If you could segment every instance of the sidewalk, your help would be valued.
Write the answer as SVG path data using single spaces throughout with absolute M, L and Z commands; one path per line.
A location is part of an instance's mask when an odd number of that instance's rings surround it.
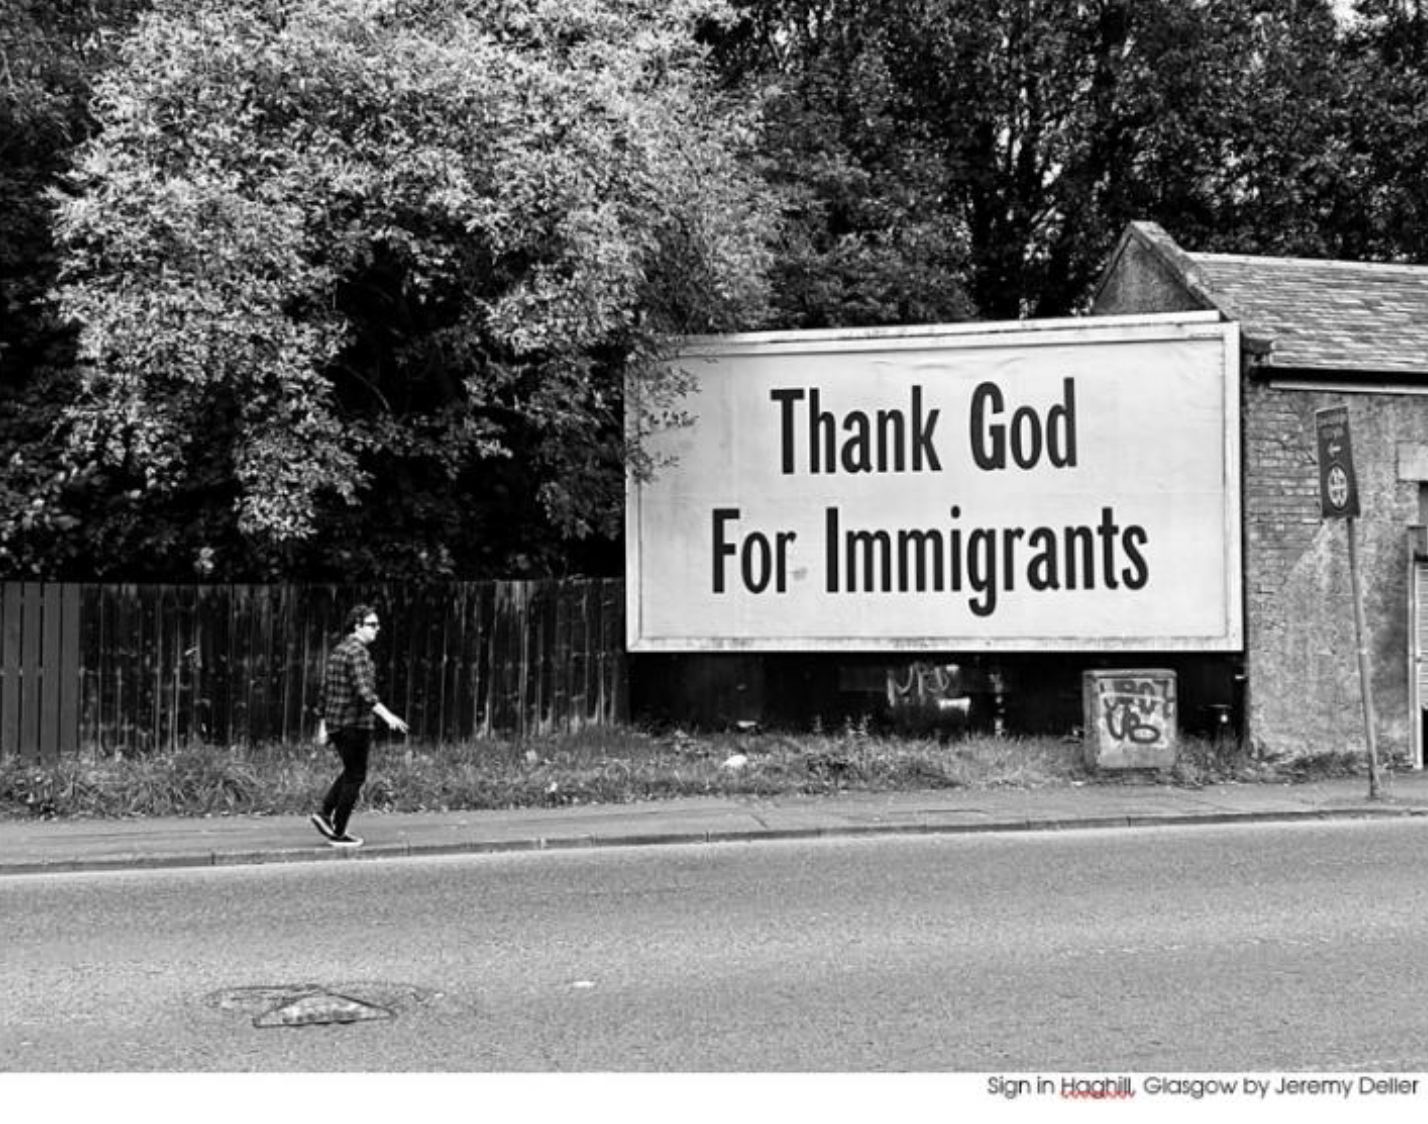
M 326 846 L 304 816 L 128 820 L 0 821 L 0 876 L 34 873 L 393 858 L 409 856 L 671 843 L 693 843 L 884 834 L 928 834 L 1380 817 L 1428 816 L 1428 772 L 1383 776 L 1380 801 L 1369 801 L 1367 778 L 1325 780 L 1296 784 L 1224 784 L 1195 789 L 1150 783 L 1110 782 L 1033 789 L 960 789 L 809 797 L 681 799 L 646 803 L 532 810 L 394 814 L 359 811 L 353 826 L 367 841 L 359 851 L 339 851 Z

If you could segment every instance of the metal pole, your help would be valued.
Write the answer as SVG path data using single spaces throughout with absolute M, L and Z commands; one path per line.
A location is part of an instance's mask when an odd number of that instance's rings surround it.
M 1356 520 L 1349 516 L 1346 520 L 1347 527 L 1349 564 L 1356 632 L 1358 661 L 1370 775 L 1369 800 L 1381 799 L 1375 733 L 1375 717 L 1367 642 L 1367 633 L 1358 568 L 1357 551 Z

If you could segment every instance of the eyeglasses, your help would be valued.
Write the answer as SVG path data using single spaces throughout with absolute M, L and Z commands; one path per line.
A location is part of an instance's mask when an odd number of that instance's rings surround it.
M 362 621 L 363 627 L 380 628 L 380 622 L 376 620 L 369 620 L 371 619 Z

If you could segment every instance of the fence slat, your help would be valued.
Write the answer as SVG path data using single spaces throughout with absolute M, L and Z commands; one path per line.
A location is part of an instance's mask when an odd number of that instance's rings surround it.
M 222 587 L 200 586 L 194 588 L 192 650 L 193 685 L 191 695 L 192 715 L 190 725 L 191 735 L 199 741 L 212 744 L 215 740 L 216 709 L 214 699 L 216 686 L 221 680 L 221 670 L 218 651 L 215 646 L 215 617 L 220 610 L 218 604 Z
M 495 731 L 492 701 L 494 654 L 495 602 L 496 586 L 484 583 L 478 590 L 477 605 L 477 633 L 475 641 L 476 653 L 473 670 L 474 716 L 475 722 L 473 728 L 478 736 L 488 737 Z
M 117 591 L 111 586 L 99 586 L 97 590 L 98 610 L 101 618 L 99 634 L 101 647 L 95 662 L 98 666 L 99 683 L 97 688 L 100 741 L 97 748 L 105 754 L 116 752 L 121 744 L 118 727 L 118 706 L 116 694 L 116 661 L 115 622 Z
M 21 644 L 22 608 L 22 587 L 17 584 L 6 584 L 0 599 L 0 674 L 4 675 L 0 687 L 0 750 L 9 755 L 20 756 L 22 667 Z
M 602 589 L 602 642 L 600 648 L 600 657 L 608 670 L 610 689 L 607 706 L 601 710 L 601 721 L 611 724 L 626 721 L 628 714 L 628 661 L 622 657 L 623 647 L 623 585 L 609 580 L 600 582 Z
M 65 752 L 76 753 L 83 746 L 101 747 L 103 743 L 99 720 L 100 698 L 99 670 L 94 656 L 100 651 L 102 622 L 101 588 L 94 585 L 75 585 L 77 596 L 74 615 L 76 672 L 78 697 L 78 714 L 76 722 L 76 744 Z
M 274 645 L 276 656 L 275 679 L 276 713 L 273 735 L 276 740 L 285 743 L 297 740 L 300 729 L 301 672 L 297 656 L 301 649 L 301 638 L 298 620 L 298 590 L 291 586 L 281 586 L 277 591 Z
M 109 641 L 111 657 L 111 692 L 113 747 L 116 752 L 129 754 L 137 751 L 133 717 L 136 700 L 133 690 L 134 630 L 137 613 L 137 594 L 133 585 L 114 588 L 109 619 Z
M 493 633 L 493 671 L 498 674 L 493 686 L 498 692 L 493 701 L 493 719 L 498 729 L 515 729 L 519 735 L 525 733 L 520 727 L 521 712 L 520 703 L 524 679 L 523 652 L 524 630 L 519 627 L 519 617 L 522 607 L 522 582 L 513 582 L 497 587 L 496 615 Z
M 173 731 L 178 742 L 186 744 L 194 739 L 196 731 L 196 699 L 199 687 L 201 660 L 197 620 L 197 589 L 192 586 L 178 586 L 173 588 L 176 643 L 174 651 L 175 683 L 173 697 Z
M 159 678 L 158 665 L 162 657 L 158 610 L 160 591 L 158 586 L 137 586 L 138 623 L 134 665 L 135 669 L 134 690 L 137 697 L 136 723 L 134 729 L 138 750 L 150 753 L 157 745 L 161 734 L 158 683 Z
M 57 756 L 71 757 L 77 752 L 79 741 L 81 695 L 80 650 L 80 617 L 81 593 L 79 585 L 68 583 L 60 587 L 60 604 L 61 614 L 58 673 L 59 679 Z
M 62 634 L 62 589 L 55 585 L 42 586 L 39 599 L 41 639 L 40 660 L 39 760 L 44 765 L 52 765 L 58 760 L 60 733 L 60 649 Z
M 469 598 L 469 589 L 465 584 L 452 587 L 449 599 L 449 610 L 443 622 L 442 657 L 442 693 L 444 717 L 440 736 L 443 741 L 454 742 L 461 740 L 461 724 L 464 707 L 461 689 L 466 655 L 465 641 Z
M 430 606 L 430 627 L 427 638 L 426 694 L 431 714 L 425 725 L 426 739 L 436 742 L 442 741 L 445 735 L 445 711 L 446 631 L 450 613 L 446 591 L 430 587 L 423 592 Z
M 308 632 L 307 660 L 310 668 L 308 675 L 307 698 L 310 714 L 306 731 L 315 731 L 319 707 L 322 701 L 323 681 L 327 656 L 336 637 L 339 626 L 337 601 L 338 591 L 333 586 L 324 586 L 312 592 L 315 599 L 312 603 L 313 617 Z
M 527 703 L 531 672 L 529 619 L 530 585 L 527 581 L 511 583 L 514 595 L 508 607 L 506 624 L 509 647 L 508 658 L 515 674 L 511 677 L 506 703 L 510 725 L 520 737 L 526 737 L 530 732 Z
M 39 760 L 39 724 L 41 697 L 39 686 L 41 647 L 41 607 L 42 587 L 37 583 L 22 583 L 20 657 L 21 708 L 19 745 L 21 758 L 29 764 Z
M 401 607 L 396 607 L 384 622 L 382 632 L 389 632 L 385 646 L 394 667 L 399 667 L 402 674 L 400 693 L 394 690 L 393 697 L 400 698 L 399 711 L 420 737 L 423 733 L 427 711 L 425 693 L 423 653 L 428 626 L 425 600 L 417 596 L 409 596 Z M 405 643 L 397 643 L 399 635 L 405 637 Z
M 548 734 L 556 724 L 553 702 L 555 691 L 554 681 L 555 611 L 560 592 L 559 583 L 540 583 L 536 588 L 530 623 L 533 633 L 533 658 L 536 664 L 536 689 L 532 709 L 539 733 Z
M 181 678 L 182 649 L 176 608 L 176 589 L 162 585 L 158 590 L 155 609 L 158 644 L 158 656 L 155 669 L 156 713 L 159 731 L 159 743 L 167 752 L 175 749 L 180 741 L 178 728 L 179 686 Z

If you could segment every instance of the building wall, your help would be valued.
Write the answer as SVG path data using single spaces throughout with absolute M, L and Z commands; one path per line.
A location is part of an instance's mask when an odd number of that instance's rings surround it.
M 1115 267 L 1106 273 L 1092 313 L 1100 315 L 1126 315 L 1198 311 L 1207 308 L 1206 303 L 1187 292 L 1180 278 L 1154 253 L 1136 240 L 1125 245 Z
M 1244 379 L 1244 485 L 1248 733 L 1259 752 L 1286 755 L 1364 749 L 1365 741 L 1345 521 L 1322 519 L 1318 490 L 1315 410 L 1347 402 L 1362 514 L 1356 526 L 1380 754 L 1386 758 L 1409 753 L 1410 745 L 1408 677 L 1408 527 L 1420 520 L 1419 480 L 1399 478 L 1399 446 L 1418 447 L 1428 440 L 1428 398 L 1392 393 L 1344 394 L 1336 391 L 1277 390 L 1253 375 Z
M 1320 517 L 1314 411 L 1324 406 L 1348 403 L 1362 513 L 1357 529 L 1379 747 L 1383 758 L 1408 754 L 1411 744 L 1409 697 L 1408 526 L 1423 521 L 1422 483 L 1428 480 L 1428 397 L 1392 393 L 1387 389 L 1365 393 L 1272 389 L 1267 369 L 1251 367 L 1242 379 L 1246 667 L 1244 737 L 1261 754 L 1294 756 L 1327 751 L 1363 751 L 1365 744 L 1345 523 Z M 1128 239 L 1104 281 L 1093 311 L 1100 315 L 1178 311 L 1206 304 L 1165 265 L 1165 247 L 1153 248 L 1142 239 Z M 1365 380 L 1361 373 L 1337 381 Z

